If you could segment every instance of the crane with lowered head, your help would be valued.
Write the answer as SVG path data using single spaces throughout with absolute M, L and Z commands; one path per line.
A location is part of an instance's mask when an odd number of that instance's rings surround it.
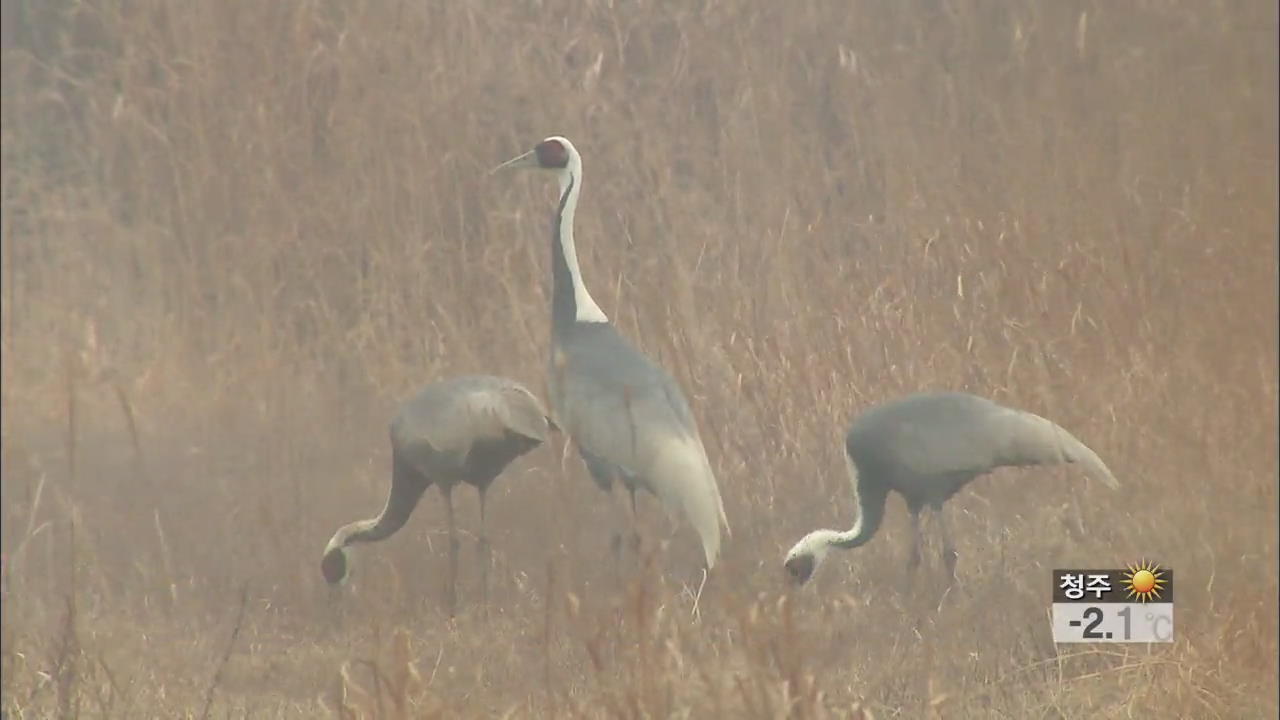
M 384 509 L 377 517 L 353 522 L 338 529 L 325 548 L 321 564 L 322 573 L 331 586 L 347 581 L 350 568 L 349 545 L 385 540 L 404 526 L 425 491 L 433 484 L 438 485 L 446 505 L 449 541 L 448 603 L 451 616 L 456 608 L 456 586 L 459 543 L 457 539 L 452 500 L 452 489 L 461 482 L 475 486 L 479 495 L 480 530 L 477 542 L 482 568 L 482 593 L 487 597 L 489 546 L 484 527 L 486 494 L 491 484 L 511 462 L 545 442 L 549 429 L 557 429 L 534 394 L 515 380 L 487 375 L 466 375 L 433 382 L 403 402 L 389 426 L 392 455 L 391 487 Z
M 971 481 L 998 468 L 1078 463 L 1087 475 L 1116 490 L 1120 484 L 1096 453 L 1060 426 L 1035 414 L 999 405 L 985 398 L 956 391 L 912 394 L 871 408 L 853 421 L 845 437 L 845 459 L 859 513 L 849 531 L 822 529 L 807 533 L 785 556 L 784 567 L 793 583 L 807 583 L 832 548 L 851 549 L 869 542 L 881 525 L 888 493 L 894 490 L 906 500 L 912 528 L 912 545 L 908 561 L 908 580 L 920 562 L 920 513 L 926 506 L 934 512 L 942 537 L 942 551 L 949 581 L 953 580 L 957 556 L 942 510 L 943 503 Z

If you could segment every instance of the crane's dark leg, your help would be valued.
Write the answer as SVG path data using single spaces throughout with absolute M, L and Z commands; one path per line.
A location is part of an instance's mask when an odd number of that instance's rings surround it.
M 948 523 L 941 507 L 936 507 L 934 511 L 936 522 L 939 529 L 942 541 L 941 558 L 947 573 L 947 587 L 950 588 L 956 580 L 955 571 L 958 556 L 951 538 Z
M 613 581 L 616 586 L 621 587 L 623 575 L 621 568 L 623 544 L 623 533 L 621 529 L 621 513 L 618 509 L 618 502 L 612 484 L 604 489 L 608 496 L 610 527 L 610 544 L 611 570 Z
M 449 578 L 447 588 L 447 603 L 450 618 L 456 614 L 457 597 L 456 588 L 458 569 L 459 540 L 457 540 L 454 510 L 452 503 L 452 484 L 441 483 L 440 488 L 445 502 L 447 518 L 447 525 L 449 541 L 449 568 L 448 572 Z
M 477 542 L 477 548 L 481 569 L 481 601 L 483 605 L 488 605 L 488 577 L 491 560 L 490 546 L 485 525 L 486 494 L 487 486 L 481 484 L 478 488 L 480 524 Z
M 617 500 L 614 489 L 616 479 L 614 468 L 578 446 L 578 451 L 595 485 L 605 493 L 609 507 L 609 526 L 610 536 L 609 545 L 610 561 L 616 574 L 620 563 L 623 540 L 621 514 L 617 507 Z
M 640 552 L 641 544 L 641 539 L 636 492 L 636 488 L 632 486 L 628 485 L 628 490 L 630 497 L 632 528 L 631 544 L 633 553 L 638 557 Z
M 621 561 L 621 556 L 623 544 L 623 533 L 616 529 L 611 532 L 610 546 L 615 566 L 616 567 Z
M 904 591 L 909 591 L 913 585 L 913 581 L 921 560 L 921 547 L 922 535 L 921 528 L 920 507 L 912 505 L 908 507 L 912 539 L 906 569 L 906 576 L 904 586 Z
M 614 568 L 615 573 L 620 573 L 623 545 L 623 532 L 620 524 L 616 524 L 620 520 L 616 496 L 612 487 L 606 490 L 609 496 L 610 511 L 611 517 L 615 523 L 611 530 L 610 545 Z

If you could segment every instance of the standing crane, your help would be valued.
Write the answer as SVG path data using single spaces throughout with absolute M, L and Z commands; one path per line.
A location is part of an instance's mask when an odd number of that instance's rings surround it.
M 801 585 L 810 579 L 831 548 L 852 549 L 869 542 L 880 527 L 889 490 L 897 491 L 907 503 L 913 536 L 908 565 L 908 581 L 920 563 L 920 513 L 927 505 L 934 513 L 943 539 L 942 555 L 950 583 L 954 578 L 956 554 L 942 511 L 942 504 L 975 478 L 1002 467 L 1019 467 L 1070 463 L 1082 465 L 1085 474 L 1116 490 L 1120 485 L 1098 455 L 1063 428 L 1038 415 L 998 405 L 987 399 L 964 393 L 944 392 L 913 394 L 872 408 L 853 421 L 845 439 L 845 458 L 859 512 L 853 527 L 845 532 L 823 529 L 810 532 L 791 548 L 783 564 L 792 581 Z
M 636 523 L 636 493 L 640 488 L 653 494 L 667 507 L 682 514 L 699 534 L 705 558 L 704 574 L 714 567 L 719 553 L 721 524 L 730 533 L 719 489 L 688 403 L 671 375 L 625 340 L 593 299 L 582 279 L 574 242 L 574 217 L 582 187 L 582 157 L 565 137 L 547 137 L 533 149 L 495 168 L 531 168 L 552 172 L 559 184 L 559 204 L 552 221 L 551 256 L 553 287 L 552 308 L 552 344 L 549 384 L 553 415 L 574 442 L 593 480 L 604 492 L 610 492 L 616 479 L 630 492 L 633 528 Z
M 510 379 L 484 375 L 454 377 L 430 384 L 404 402 L 391 422 L 392 474 L 390 492 L 383 511 L 375 518 L 353 522 L 339 529 L 326 546 L 320 568 L 330 585 L 345 582 L 349 573 L 348 545 L 384 540 L 399 530 L 407 521 L 427 487 L 438 485 L 446 505 L 449 540 L 449 571 L 448 598 L 450 614 L 455 612 L 458 549 L 451 492 L 458 483 L 468 483 L 478 490 L 480 525 L 477 548 L 481 556 L 483 597 L 487 603 L 489 546 L 484 527 L 486 494 L 489 487 L 511 462 L 545 442 L 548 430 L 555 428 L 535 395 L 522 385 Z

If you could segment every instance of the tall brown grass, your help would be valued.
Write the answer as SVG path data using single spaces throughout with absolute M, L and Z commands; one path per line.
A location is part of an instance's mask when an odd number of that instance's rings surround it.
M 852 717 L 855 708 L 883 717 L 1266 717 L 1277 712 L 1277 23 L 1275 3 L 909 0 L 904 2 L 497 2 L 4 0 L 2 281 L 3 707 L 10 717 L 312 717 Z M 395 402 L 428 379 L 465 371 L 500 372 L 542 388 L 548 337 L 548 218 L 555 192 L 547 179 L 487 176 L 487 169 L 553 132 L 571 137 L 586 157 L 579 247 L 588 285 L 621 329 L 673 371 L 692 398 L 735 532 L 692 620 L 697 540 L 645 498 L 640 513 L 650 552 L 614 578 L 607 532 L 619 516 L 557 442 L 522 461 L 495 485 L 489 515 L 495 560 L 491 607 L 476 607 L 478 570 L 464 562 L 462 615 L 451 623 L 442 611 L 443 511 L 433 493 L 401 534 L 360 554 L 353 584 L 331 597 L 318 572 L 319 552 L 336 525 L 378 510 L 389 480 L 385 426 Z M 854 514 L 838 450 L 844 424 L 870 403 L 926 388 L 967 389 L 1050 416 L 1098 449 L 1124 485 L 1111 493 L 1066 471 L 1005 471 L 976 483 L 950 503 L 962 587 L 940 604 L 929 586 L 904 596 L 905 514 L 895 499 L 880 538 L 831 562 L 809 590 L 787 593 L 778 567 L 785 548 L 813 527 L 847 525 Z M 1144 557 L 1177 569 L 1178 641 L 1170 646 L 1054 647 L 1047 617 L 1049 569 L 1131 562 Z M 458 494 L 463 528 L 475 527 L 475 499 Z

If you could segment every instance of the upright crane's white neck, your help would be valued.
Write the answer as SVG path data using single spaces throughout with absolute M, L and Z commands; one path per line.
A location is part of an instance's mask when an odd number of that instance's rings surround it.
M 575 152 L 571 152 L 569 162 L 565 168 L 557 173 L 560 195 L 559 241 L 570 276 L 575 306 L 575 321 L 582 323 L 608 323 L 608 318 L 591 296 L 582 278 L 575 246 L 573 232 L 575 215 L 582 184 L 582 166 L 580 156 Z

